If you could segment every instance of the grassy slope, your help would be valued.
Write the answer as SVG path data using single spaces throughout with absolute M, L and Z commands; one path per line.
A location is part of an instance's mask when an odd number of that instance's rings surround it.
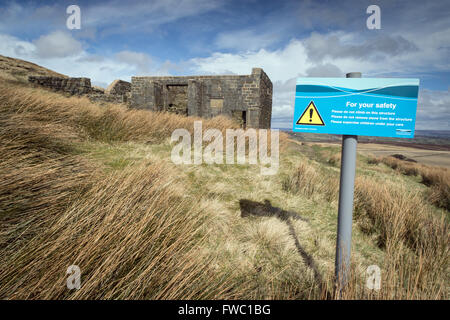
M 280 168 L 277 175 L 261 176 L 258 166 L 219 165 L 175 166 L 170 160 L 170 135 L 174 128 L 192 129 L 193 119 L 141 111 L 128 111 L 123 107 L 110 105 L 101 107 L 79 98 L 65 98 L 53 93 L 4 83 L 0 86 L 2 154 L 7 155 L 0 169 L 0 219 L 2 223 L 0 257 L 2 273 L 0 277 L 0 298 L 323 298 L 330 289 L 333 271 L 337 214 L 337 184 L 339 173 L 339 149 L 334 147 L 321 148 L 311 144 L 287 143 L 280 156 Z M 378 264 L 382 269 L 385 288 L 377 298 L 448 298 L 448 232 L 436 240 L 445 247 L 432 253 L 440 256 L 440 264 L 426 275 L 409 266 L 416 263 L 415 254 L 410 248 L 403 249 L 404 267 L 393 266 L 392 247 L 380 246 L 385 221 L 371 220 L 370 209 L 360 206 L 356 211 L 353 244 L 354 277 L 348 298 L 371 298 L 371 294 L 363 291 L 367 265 Z M 368 164 L 368 158 L 358 156 L 357 176 L 382 183 L 389 181 L 394 187 L 417 193 L 422 210 L 437 218 L 449 213 L 437 208 L 426 200 L 428 189 L 417 176 L 406 176 L 382 163 Z M 287 220 L 282 215 L 241 217 L 239 201 L 245 199 L 262 204 L 270 200 L 269 212 L 279 212 L 276 207 L 292 214 Z M 65 289 L 65 270 L 71 263 L 81 266 L 83 287 L 74 293 Z M 236 126 L 227 119 L 204 120 L 204 127 L 224 128 Z M 368 185 L 363 183 L 356 203 L 364 203 L 364 188 Z M 394 269 L 409 274 L 396 277 Z M 436 280 L 428 278 L 434 271 Z M 395 239 L 389 232 L 385 237 Z
M 68 77 L 63 75 L 30 62 L 0 55 L 0 78 L 16 81 L 25 82 L 27 81 L 29 75 L 40 75 L 62 77 Z

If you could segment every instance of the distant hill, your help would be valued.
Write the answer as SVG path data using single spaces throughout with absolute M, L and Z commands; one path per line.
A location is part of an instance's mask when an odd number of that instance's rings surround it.
M 29 75 L 43 75 L 63 77 L 67 78 L 67 76 L 48 69 L 27 61 L 22 60 L 8 57 L 0 55 L 0 78 L 2 79 L 22 81 L 27 81 Z

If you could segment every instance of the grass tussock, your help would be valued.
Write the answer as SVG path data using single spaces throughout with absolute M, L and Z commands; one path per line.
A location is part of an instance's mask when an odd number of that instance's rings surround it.
M 369 157 L 368 162 L 370 164 L 374 164 L 383 163 L 389 167 L 404 175 L 411 176 L 420 176 L 422 183 L 430 188 L 427 198 L 432 204 L 450 211 L 450 172 L 447 168 L 437 167 L 430 167 L 422 164 L 401 160 L 391 156 L 388 157 Z
M 208 259 L 203 256 L 199 247 L 205 236 L 201 229 L 206 217 L 193 201 L 182 196 L 181 190 L 170 177 L 170 173 L 162 165 L 142 165 L 104 178 L 93 185 L 89 192 L 90 197 L 81 197 L 54 219 L 49 227 L 22 247 L 17 247 L 14 254 L 1 261 L 2 268 L 0 296 L 4 298 L 25 299 L 55 299 L 59 298 L 80 299 L 160 299 L 213 298 L 224 289 L 219 280 L 213 283 L 209 280 Z M 74 292 L 68 291 L 64 285 L 67 277 L 65 271 L 69 265 L 78 265 L 82 272 L 83 288 Z
M 419 191 L 410 190 L 400 182 L 378 181 L 375 177 L 361 176 L 355 180 L 355 204 L 354 217 L 360 230 L 374 240 L 374 244 L 384 252 L 384 264 L 381 268 L 382 272 L 381 291 L 368 291 L 364 283 L 366 276 L 353 265 L 351 278 L 342 298 L 347 299 L 446 299 L 448 295 L 447 285 L 450 280 L 448 275 L 450 250 L 449 228 L 444 216 L 435 214 Z M 338 189 L 338 177 L 331 175 L 324 175 L 311 164 L 303 162 L 290 177 L 283 180 L 283 190 L 303 194 L 309 197 L 315 195 L 327 199 L 330 194 L 336 194 Z M 418 175 L 424 175 L 431 185 L 440 186 L 445 184 L 445 171 L 438 168 L 425 171 L 428 167 L 415 163 L 406 163 L 394 158 L 385 159 L 377 158 L 372 164 L 384 163 L 405 175 L 413 175 L 406 168 L 414 167 Z M 332 293 L 332 279 L 328 277 L 328 291 Z M 330 188 L 332 180 L 335 180 L 335 187 Z
M 78 136 L 74 131 L 57 124 L 48 124 L 44 125 L 31 119 L 12 115 L 6 118 L 3 113 L 0 122 L 0 153 L 2 157 L 0 164 L 0 223 L 2 227 L 0 231 L 0 255 L 16 250 L 18 244 L 41 232 L 47 227 L 49 222 L 60 214 L 77 194 L 84 191 L 89 187 L 91 178 L 96 173 L 97 169 L 85 159 L 73 154 L 73 147 L 70 143 L 77 140 Z
M 367 163 L 371 165 L 377 165 L 381 162 L 381 158 L 379 157 L 369 156 L 367 159 Z
M 396 170 L 402 174 L 409 176 L 415 176 L 419 174 L 419 165 L 415 163 L 397 159 L 397 158 L 390 156 L 388 157 L 382 157 L 381 162 L 395 170 Z
M 282 190 L 294 193 L 300 193 L 310 198 L 316 197 L 316 199 L 324 198 L 328 201 L 331 201 L 337 198 L 337 194 L 339 186 L 338 178 L 331 172 L 320 169 L 313 165 L 303 161 L 294 171 L 293 173 L 283 179 L 282 184 Z
M 245 280 L 240 281 L 234 271 L 216 268 L 215 257 L 206 247 L 205 240 L 210 235 L 207 227 L 210 216 L 205 208 L 198 206 L 199 199 L 187 195 L 178 175 L 170 166 L 146 161 L 109 171 L 100 163 L 84 155 L 78 145 L 92 144 L 92 149 L 109 143 L 113 150 L 116 143 L 130 142 L 144 146 L 165 143 L 175 129 L 184 128 L 192 132 L 194 120 L 202 120 L 203 130 L 214 128 L 223 131 L 229 128 L 237 128 L 236 124 L 226 117 L 204 119 L 138 110 L 132 110 L 120 105 L 97 105 L 84 98 L 70 97 L 17 84 L 0 82 L 0 151 L 2 155 L 0 166 L 0 267 L 0 298 L 6 299 L 199 299 L 255 297 Z M 69 265 L 78 265 L 82 273 L 82 290 L 72 291 L 66 289 L 66 270 Z M 285 134 L 280 134 L 280 146 L 287 140 Z
M 1 89 L 0 148 L 3 158 L 0 164 L 0 220 L 2 227 L 0 231 L 0 270 L 0 298 L 5 299 L 110 299 L 117 298 L 142 299 L 213 298 L 224 292 L 224 282 L 220 276 L 212 283 L 210 279 L 209 258 L 200 251 L 205 235 L 202 225 L 207 217 L 192 200 L 183 196 L 182 187 L 171 178 L 175 175 L 162 165 L 148 163 L 118 172 L 106 174 L 102 167 L 78 154 L 77 142 L 92 140 L 106 142 L 134 139 L 149 140 L 167 136 L 162 121 L 173 127 L 193 122 L 180 117 L 171 122 L 171 115 L 143 112 L 130 112 L 124 107 L 112 105 L 103 109 L 83 99 L 61 97 L 55 94 L 27 88 L 2 85 Z M 65 286 L 67 267 L 71 265 L 78 265 L 82 273 L 82 290 L 70 292 Z M 159 117 L 161 122 L 154 127 L 147 122 Z
M 91 102 L 85 97 L 65 97 L 56 93 L 0 82 L 0 99 L 2 103 L 0 110 L 2 114 L 13 114 L 17 118 L 32 119 L 39 122 L 49 124 L 59 124 L 76 128 L 84 133 L 86 137 L 103 142 L 128 141 L 152 143 L 157 143 L 169 138 L 174 130 L 183 128 L 193 133 L 193 121 L 202 121 L 202 130 L 219 129 L 225 137 L 225 129 L 238 129 L 238 125 L 230 118 L 224 116 L 220 116 L 210 119 L 206 119 L 195 117 L 185 117 L 170 113 L 162 112 L 149 112 L 145 110 L 129 109 L 125 105 L 107 104 L 100 106 Z M 280 146 L 284 147 L 287 143 L 287 137 L 286 133 L 280 133 Z
M 334 153 L 328 158 L 327 162 L 331 165 L 333 166 L 340 167 L 341 163 L 341 154 L 339 153 Z
M 378 235 L 378 245 L 386 251 L 385 291 L 381 292 L 380 295 L 387 298 L 406 299 L 428 299 L 445 298 L 447 294 L 446 287 L 448 282 L 449 254 L 449 229 L 444 217 L 438 217 L 430 211 L 418 193 L 407 190 L 404 186 L 382 183 L 366 178 L 357 178 L 355 185 L 355 218 L 364 232 Z
M 429 200 L 434 204 L 439 207 L 443 208 L 450 211 L 450 171 L 445 168 L 427 167 L 423 166 L 420 172 L 422 179 L 422 183 L 430 187 L 429 196 Z
M 124 108 L 111 106 L 115 119 L 104 125 L 100 131 L 86 135 L 92 125 L 108 112 L 81 99 L 69 99 L 50 94 L 56 101 L 25 88 L 16 88 L 24 95 L 22 103 L 10 95 L 12 88 L 8 87 L 0 93 L 4 102 L 1 106 L 0 149 L 3 158 L 0 164 L 0 239 L 1 299 L 47 299 L 66 298 L 83 299 L 106 298 L 161 298 L 215 297 L 223 288 L 219 280 L 212 285 L 204 278 L 208 273 L 208 260 L 199 253 L 199 246 L 204 236 L 200 230 L 206 216 L 188 199 L 183 196 L 179 185 L 172 180 L 170 172 L 161 165 L 148 164 L 106 176 L 102 168 L 77 154 L 76 143 L 87 138 L 102 140 L 132 138 L 121 135 L 131 119 Z M 74 293 L 65 288 L 66 268 L 72 264 L 80 266 L 82 273 L 83 289 Z M 143 138 L 153 136 L 150 127 L 136 135 Z M 121 116 L 122 124 L 117 126 L 111 124 Z M 85 114 L 76 114 L 77 108 Z
M 150 112 L 143 110 L 128 109 L 125 105 L 107 104 L 101 107 L 91 102 L 86 97 L 65 97 L 56 93 L 31 88 L 0 83 L 0 99 L 2 103 L 0 111 L 3 115 L 12 113 L 17 118 L 29 119 L 48 124 L 60 124 L 79 129 L 89 138 L 105 142 L 122 141 L 160 142 L 169 137 L 175 129 L 182 128 L 192 131 L 194 120 L 203 120 L 203 129 L 214 128 L 223 131 L 228 128 L 237 128 L 236 124 L 230 119 L 222 116 L 208 120 L 192 117 L 183 117 L 168 113 Z

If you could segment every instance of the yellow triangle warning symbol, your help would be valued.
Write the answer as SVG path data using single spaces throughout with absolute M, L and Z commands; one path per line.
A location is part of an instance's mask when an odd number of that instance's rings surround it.
M 313 101 L 311 101 L 300 117 L 295 124 L 300 125 L 315 125 L 324 126 L 325 124 Z

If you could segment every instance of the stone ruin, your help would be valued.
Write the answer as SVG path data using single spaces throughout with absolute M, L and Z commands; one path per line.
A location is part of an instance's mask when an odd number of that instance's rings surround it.
M 48 88 L 55 89 L 53 90 L 65 92 L 72 95 L 78 95 L 90 93 L 92 90 L 91 83 L 89 78 L 69 78 L 46 76 L 29 76 L 28 81 L 35 84 Z
M 105 91 L 105 94 L 124 95 L 125 95 L 131 91 L 131 84 L 128 82 L 118 79 L 116 80 L 115 80 L 109 85 Z
M 121 80 L 115 80 L 105 89 L 91 86 L 90 78 L 68 78 L 44 76 L 29 76 L 29 82 L 61 92 L 67 93 L 71 95 L 87 95 L 92 101 L 119 103 L 126 103 L 132 108 L 171 112 L 183 115 L 209 118 L 219 115 L 224 115 L 234 118 L 244 128 L 270 128 L 271 124 L 272 102 L 272 83 L 266 73 L 261 68 L 253 68 L 250 75 L 189 76 L 171 77 L 173 76 L 157 77 L 146 76 L 132 77 L 131 83 Z
M 68 78 L 48 76 L 29 76 L 28 79 L 29 82 L 43 87 L 48 88 L 54 91 L 66 93 L 70 95 L 86 95 L 93 101 L 117 103 L 126 103 L 129 99 L 131 88 L 130 89 L 131 83 L 121 80 L 115 80 L 106 90 L 96 86 L 91 86 L 91 82 L 89 78 Z
M 248 127 L 255 128 L 270 128 L 271 124 L 272 102 L 272 83 L 264 71 L 260 68 L 253 68 L 251 75 L 229 75 L 209 76 L 151 77 L 147 76 L 137 77 L 132 77 L 131 88 L 131 99 L 130 104 L 132 108 L 145 109 L 156 111 L 166 111 L 189 116 L 197 116 L 209 118 L 222 114 L 234 118 L 244 128 Z

